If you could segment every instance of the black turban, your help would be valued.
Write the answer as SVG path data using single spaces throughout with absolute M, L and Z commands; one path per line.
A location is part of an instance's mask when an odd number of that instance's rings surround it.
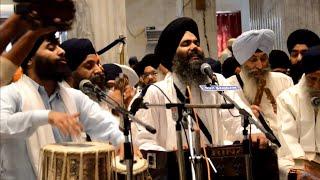
M 65 51 L 65 56 L 67 60 L 67 63 L 69 67 L 72 71 L 76 70 L 79 65 L 84 61 L 89 54 L 96 54 L 96 52 L 90 40 L 88 39 L 81 39 L 73 38 L 68 40 L 67 40 L 62 43 L 61 46 Z
M 198 29 L 196 22 L 190 18 L 186 17 L 182 17 L 176 19 L 166 26 L 166 27 L 162 32 L 158 41 L 158 43 L 155 49 L 155 54 L 160 58 L 161 64 L 169 70 L 171 71 L 172 63 L 173 58 L 176 52 L 176 50 L 182 38 L 186 31 L 188 31 L 194 34 L 197 38 L 200 41 Z
M 55 37 L 55 32 L 53 32 L 42 36 L 37 39 L 32 48 L 29 52 L 25 59 L 23 61 L 21 65 L 22 68 L 24 73 L 27 73 L 27 65 L 29 61 L 35 54 L 41 45 L 45 40 L 58 45 L 59 44 L 59 40 Z
M 282 68 L 286 69 L 290 68 L 290 64 L 291 64 L 288 56 L 284 51 L 280 50 L 272 50 L 270 54 L 269 55 L 269 62 L 272 70 L 273 69 L 278 68 Z
M 320 70 L 320 45 L 312 47 L 303 55 L 302 60 L 302 65 L 304 73 L 306 74 L 314 72 L 318 70 Z
M 222 73 L 225 78 L 228 78 L 234 75 L 235 75 L 235 71 L 237 67 L 241 67 L 237 60 L 233 57 L 230 57 L 228 58 L 223 62 L 222 67 Z
M 290 54 L 292 51 L 292 50 L 296 44 L 305 44 L 308 48 L 314 46 L 319 45 L 320 43 L 320 39 L 318 35 L 311 31 L 306 29 L 298 29 L 290 34 L 287 40 L 287 47 Z
M 135 65 L 138 63 L 138 60 L 136 56 L 133 56 L 129 58 L 128 62 L 130 66 L 134 66 Z
M 220 73 L 221 75 L 221 65 L 220 61 L 214 59 L 210 57 L 206 57 L 208 58 L 205 58 L 205 61 L 210 65 L 212 70 L 216 73 Z
M 144 74 L 144 69 L 148 66 L 150 66 L 156 69 L 157 69 L 160 63 L 160 61 L 158 57 L 154 54 L 148 54 L 144 56 L 141 61 L 136 64 L 134 68 L 133 68 L 138 75 L 139 77 Z
M 105 78 L 106 82 L 110 80 L 114 80 L 118 77 L 121 72 L 122 74 L 122 70 L 121 67 L 117 66 L 119 65 L 113 64 L 106 64 L 102 65 L 102 66 L 104 70 L 105 76 Z

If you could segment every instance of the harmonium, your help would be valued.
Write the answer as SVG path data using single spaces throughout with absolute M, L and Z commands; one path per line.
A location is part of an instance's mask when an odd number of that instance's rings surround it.
M 210 168 L 210 176 L 214 179 L 246 179 L 246 172 L 247 168 L 251 168 L 253 179 L 270 179 L 275 180 L 279 179 L 279 173 L 277 157 L 275 148 L 269 147 L 265 149 L 260 149 L 257 147 L 253 147 L 250 149 L 252 157 L 250 166 L 246 165 L 244 146 L 241 143 L 236 145 L 232 145 L 216 147 L 205 147 L 207 156 L 215 167 L 218 173 L 213 172 L 212 168 Z M 178 161 L 175 150 L 171 152 L 155 151 L 141 151 L 145 159 L 147 159 L 149 166 L 149 172 L 154 179 L 179 179 L 179 174 Z M 185 170 L 187 179 L 192 179 L 191 167 L 189 159 L 190 155 L 189 150 L 184 150 Z M 206 160 L 202 159 L 200 163 L 201 167 L 202 179 L 207 179 L 208 173 Z
M 320 179 L 320 165 L 319 158 L 318 158 L 314 160 L 299 159 L 295 159 L 295 167 L 289 171 L 288 178 L 288 180 L 293 180 L 308 179 L 312 179 L 310 180 L 316 179 Z M 319 157 L 319 154 L 316 155 Z

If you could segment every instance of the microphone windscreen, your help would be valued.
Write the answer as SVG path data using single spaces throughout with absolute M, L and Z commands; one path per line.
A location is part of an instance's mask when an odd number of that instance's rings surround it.
M 319 106 L 320 104 L 320 97 L 312 97 L 311 100 L 311 104 L 314 106 Z
M 83 89 L 85 86 L 92 85 L 92 82 L 91 81 L 87 79 L 84 79 L 80 81 L 79 86 L 80 89 Z
M 203 63 L 200 68 L 200 69 L 202 73 L 202 74 L 206 75 L 206 69 L 211 69 L 211 66 L 207 63 Z

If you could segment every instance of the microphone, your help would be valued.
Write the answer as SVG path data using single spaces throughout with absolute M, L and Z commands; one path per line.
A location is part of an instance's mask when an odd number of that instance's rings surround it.
M 218 81 L 216 76 L 211 68 L 211 66 L 207 63 L 203 63 L 200 68 L 200 69 L 202 73 L 202 74 L 206 75 L 211 79 L 213 84 L 216 85 L 218 85 Z
M 311 104 L 316 107 L 318 107 L 320 104 L 320 97 L 312 97 L 311 100 Z
M 130 113 L 134 115 L 135 115 L 137 111 L 141 108 L 148 109 L 148 108 L 144 102 L 143 104 L 143 98 L 145 95 L 147 91 L 147 90 L 150 86 L 150 84 L 148 85 L 142 89 L 141 93 L 139 95 L 133 102 L 130 109 Z
M 90 80 L 84 79 L 80 81 L 79 85 L 79 89 L 85 94 L 92 94 L 92 92 L 94 88 L 94 86 Z
M 104 101 L 111 104 L 115 110 L 123 114 L 128 115 L 129 119 L 130 117 L 132 121 L 136 122 L 141 125 L 145 127 L 147 131 L 148 131 L 153 134 L 157 133 L 156 132 L 156 129 L 149 125 L 144 123 L 138 119 L 134 117 L 131 113 L 132 108 L 131 107 L 130 114 L 127 110 L 120 107 L 119 106 L 119 105 L 102 90 L 96 85 L 91 82 L 90 80 L 86 79 L 82 80 L 81 80 L 79 84 L 79 89 L 86 94 L 88 93 L 90 94 L 94 94 L 100 98 Z M 141 102 L 142 105 L 143 98 L 144 94 L 145 96 L 146 91 L 149 86 L 142 90 L 142 91 L 138 98 L 142 99 Z M 146 107 L 145 103 L 143 107 Z M 132 107 L 134 103 L 135 102 L 133 102 Z M 138 107 L 136 111 L 139 109 Z
M 90 80 L 86 79 L 84 79 L 80 81 L 79 85 L 79 89 L 84 93 L 88 95 L 96 95 L 99 100 L 102 96 L 104 99 L 106 96 L 106 95 L 97 85 L 93 84 Z

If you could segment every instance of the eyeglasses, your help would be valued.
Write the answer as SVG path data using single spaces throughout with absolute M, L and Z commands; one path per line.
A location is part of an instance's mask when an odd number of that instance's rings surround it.
M 303 55 L 303 54 L 307 52 L 307 50 L 293 50 L 290 54 L 290 56 L 295 58 L 298 57 L 299 54 Z
M 264 54 L 260 56 L 253 56 L 248 60 L 252 62 L 257 62 L 258 60 L 262 60 L 260 61 L 264 62 L 268 60 L 268 55 L 266 54 Z
M 149 73 L 145 73 L 141 76 L 144 78 L 151 76 L 157 76 L 158 73 L 156 72 L 151 72 Z

